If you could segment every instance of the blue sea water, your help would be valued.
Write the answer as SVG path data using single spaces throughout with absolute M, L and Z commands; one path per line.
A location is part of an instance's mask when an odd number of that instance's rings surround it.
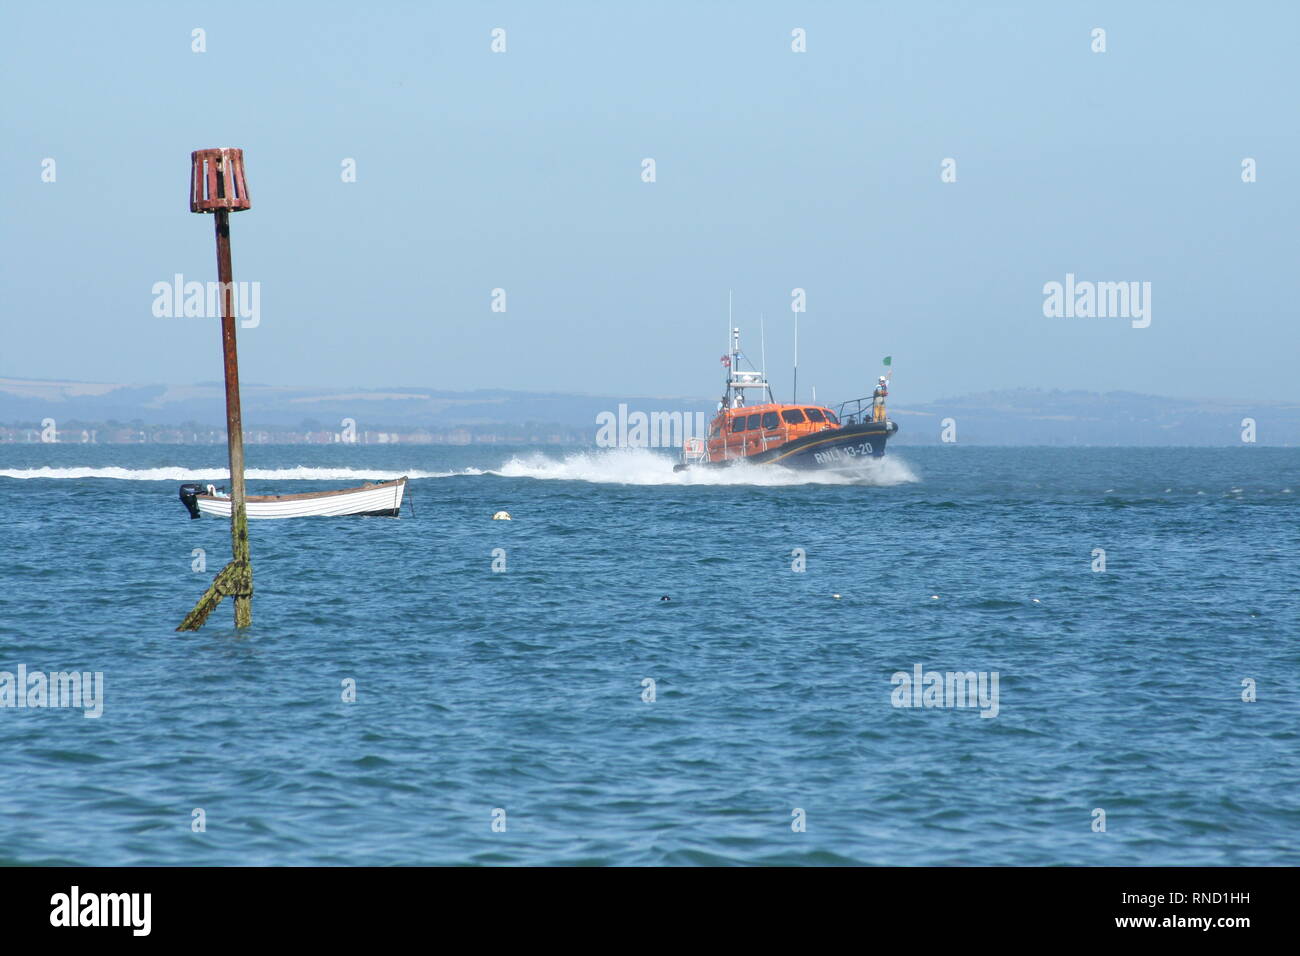
M 228 524 L 189 520 L 175 493 L 178 482 L 223 474 L 220 447 L 0 446 L 0 670 L 103 672 L 103 716 L 66 708 L 0 708 L 0 862 L 15 864 L 1300 864 L 1300 609 L 1300 449 L 905 448 L 855 477 L 817 480 L 756 470 L 673 477 L 669 458 L 650 452 L 474 447 L 249 447 L 250 493 L 320 490 L 409 473 L 413 516 L 253 522 L 250 535 L 256 586 L 253 628 L 237 633 L 227 601 L 198 634 L 173 630 L 229 556 Z M 997 672 L 998 707 L 896 707 L 895 673 Z M 194 572 L 194 548 L 205 549 L 207 570 Z

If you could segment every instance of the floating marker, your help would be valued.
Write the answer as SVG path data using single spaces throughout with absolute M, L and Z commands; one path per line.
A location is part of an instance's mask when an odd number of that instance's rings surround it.
M 510 514 L 502 509 L 494 513 L 491 520 L 512 520 Z
M 242 425 L 236 341 L 236 329 L 230 244 L 229 213 L 249 210 L 242 150 L 233 147 L 192 151 L 190 212 L 214 215 L 218 278 L 223 291 L 219 301 L 223 352 L 231 499 L 232 561 L 225 566 L 177 629 L 181 631 L 197 631 L 224 597 L 233 597 L 236 628 L 251 626 L 251 601 L 253 593 L 253 574 L 248 543 Z

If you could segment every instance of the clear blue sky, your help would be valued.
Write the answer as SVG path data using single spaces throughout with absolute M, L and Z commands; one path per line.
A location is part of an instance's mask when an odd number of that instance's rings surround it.
M 926 400 L 993 387 L 1027 386 L 1300 399 L 1298 289 L 1300 5 L 1292 3 L 1022 3 L 6 3 L 1 18 L 0 276 L 5 310 L 0 376 L 142 383 L 219 379 L 219 342 L 214 321 L 154 318 L 150 288 L 158 280 L 215 278 L 211 219 L 187 212 L 189 152 L 197 147 L 243 147 L 254 209 L 232 218 L 236 279 L 262 282 L 261 327 L 240 334 L 244 381 L 307 386 L 425 386 L 713 396 L 717 389 L 730 287 L 751 354 L 758 356 L 758 313 L 766 313 L 769 367 L 780 392 L 788 394 L 792 287 L 807 289 L 799 378 L 826 399 L 862 394 L 884 354 L 895 356 L 895 400 Z M 1152 326 L 1134 330 L 1126 319 L 1044 318 L 1042 285 L 1070 272 L 1082 279 L 1152 282 Z M 507 289 L 508 312 L 489 311 L 492 288 Z M 939 182 L 943 158 L 957 159 L 957 183 Z M 489 52 L 494 27 L 507 30 L 507 53 Z M 1258 182 L 1241 183 L 1242 158 L 1257 160 Z M 807 30 L 807 54 L 789 50 L 794 27 Z M 192 28 L 206 29 L 207 53 L 191 53 Z M 656 159 L 657 183 L 641 182 L 642 158 Z M 40 182 L 43 158 L 56 159 L 57 182 Z M 1091 52 L 1093 27 L 1106 29 L 1106 53 Z M 346 157 L 357 160 L 357 183 L 339 179 Z

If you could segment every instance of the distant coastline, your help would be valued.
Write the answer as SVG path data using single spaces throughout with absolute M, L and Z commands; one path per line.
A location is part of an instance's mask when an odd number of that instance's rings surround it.
M 245 442 L 251 444 L 360 444 L 364 445 L 407 444 L 424 445 L 521 444 L 577 445 L 592 443 L 591 431 L 544 423 L 532 427 L 502 428 L 484 425 L 434 429 L 410 429 L 398 426 L 356 429 L 354 439 L 344 442 L 342 431 L 335 431 L 255 426 L 244 430 Z M 117 422 L 84 422 L 72 420 L 59 424 L 52 441 L 44 437 L 46 429 L 28 424 L 0 425 L 0 444 L 123 444 L 226 445 L 226 431 L 196 424 L 189 427 L 164 425 L 140 421 L 124 424 Z
M 598 396 L 559 392 L 538 393 L 493 389 L 459 392 L 409 388 L 369 389 L 307 389 L 244 384 L 245 441 L 256 444 L 366 444 L 466 445 L 490 443 L 569 445 L 596 445 L 600 416 L 611 416 L 620 406 L 652 416 L 713 416 L 717 400 L 691 396 Z M 1173 398 L 1125 392 L 1098 393 L 1070 390 L 1009 389 L 924 403 L 893 402 L 889 413 L 900 425 L 896 446 L 937 444 L 1087 446 L 1300 446 L 1300 402 Z M 219 383 L 144 386 L 42 381 L 0 377 L 0 444 L 225 444 L 223 394 Z M 672 447 L 672 442 L 653 442 L 651 447 Z

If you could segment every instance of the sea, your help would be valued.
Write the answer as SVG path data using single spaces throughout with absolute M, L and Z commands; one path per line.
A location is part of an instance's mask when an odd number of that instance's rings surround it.
M 673 474 L 670 454 L 653 450 L 502 446 L 247 446 L 249 493 L 298 493 L 410 476 L 402 517 L 252 521 L 253 627 L 238 632 L 227 600 L 197 633 L 174 630 L 231 555 L 228 522 L 190 519 L 176 494 L 180 482 L 226 480 L 223 446 L 0 445 L 0 761 L 0 863 L 23 865 L 1300 865 L 1300 448 L 906 447 L 846 474 L 816 475 L 751 467 Z

